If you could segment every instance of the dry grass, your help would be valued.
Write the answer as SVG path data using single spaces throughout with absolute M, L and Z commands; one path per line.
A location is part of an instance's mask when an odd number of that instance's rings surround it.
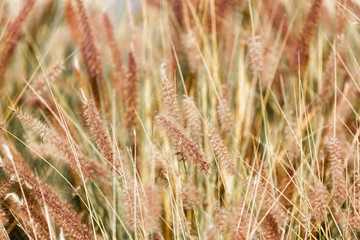
M 240 0 L 131 0 L 124 1 L 46 0 L 3 0 L 0 6 L 0 239 L 262 239 L 356 239 L 360 237 L 360 179 L 359 82 L 360 70 L 358 62 L 360 35 L 358 29 L 360 18 L 360 3 L 355 0 L 322 1 Z

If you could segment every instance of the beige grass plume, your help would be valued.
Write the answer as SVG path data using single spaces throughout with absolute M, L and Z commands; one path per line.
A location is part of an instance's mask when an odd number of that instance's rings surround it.
M 328 151 L 328 159 L 330 166 L 331 177 L 332 189 L 332 198 L 336 204 L 340 206 L 343 204 L 346 199 L 346 182 L 344 168 L 344 162 L 340 144 L 336 137 L 331 137 L 330 139 L 327 147 Z
M 183 112 L 185 123 L 186 129 L 192 138 L 196 143 L 201 143 L 203 136 L 202 122 L 201 121 L 198 112 L 196 108 L 195 102 L 193 97 L 185 97 L 183 100 Z
M 71 168 L 79 173 L 81 172 L 86 179 L 93 177 L 93 172 L 88 164 L 82 156 L 80 152 L 76 151 L 74 152 L 68 142 L 62 138 L 59 134 L 52 130 L 43 123 L 37 119 L 26 113 L 21 112 L 20 110 L 16 110 L 15 113 L 18 119 L 25 125 L 29 127 L 37 134 L 42 138 L 44 142 L 51 144 L 56 147 L 58 151 L 62 153 L 67 161 Z
M 182 124 L 182 119 L 180 114 L 180 110 L 178 102 L 176 89 L 173 82 L 168 78 L 166 71 L 166 65 L 167 64 L 163 63 L 160 68 L 161 79 L 162 93 L 165 105 L 165 107 L 168 111 L 170 116 L 176 120 L 181 126 Z
M 20 40 L 22 32 L 22 29 L 36 1 L 34 0 L 26 0 L 16 18 L 11 21 L 6 28 L 0 42 L 0 85 L 2 85 L 4 81 L 4 77 L 6 69 L 10 61 L 10 59 L 17 45 Z
M 176 147 L 181 150 L 184 155 L 186 159 L 191 159 L 201 172 L 205 174 L 209 171 L 210 165 L 200 149 L 197 144 L 193 143 L 195 142 L 185 134 L 185 130 L 172 118 L 162 114 L 155 117 L 161 127 L 166 131 L 169 136 Z
M 225 143 L 221 136 L 219 134 L 218 130 L 209 122 L 207 122 L 207 127 L 208 125 L 209 131 L 210 145 L 217 159 L 220 166 L 226 168 L 229 173 L 233 175 L 237 174 L 237 170 L 235 165 L 232 159 L 231 154 L 229 148 Z

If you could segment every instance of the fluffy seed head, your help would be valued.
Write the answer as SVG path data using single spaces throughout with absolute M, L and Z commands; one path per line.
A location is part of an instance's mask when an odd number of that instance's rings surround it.
M 171 138 L 175 146 L 179 148 L 184 155 L 186 159 L 192 160 L 194 164 L 198 167 L 200 171 L 206 174 L 209 169 L 210 169 L 210 165 L 207 161 L 206 157 L 202 153 L 197 144 L 194 143 L 192 139 L 187 136 L 184 129 L 176 123 L 176 121 L 164 115 L 158 115 L 156 118 L 159 124 L 165 130 Z

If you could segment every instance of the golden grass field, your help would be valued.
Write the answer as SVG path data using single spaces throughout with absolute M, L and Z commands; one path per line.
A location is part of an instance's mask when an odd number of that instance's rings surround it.
M 357 239 L 360 235 L 360 86 L 359 54 L 360 50 L 360 0 L 149 0 L 1 0 L 0 8 L 0 239 L 80 239 L 194 239 L 205 240 L 228 239 Z

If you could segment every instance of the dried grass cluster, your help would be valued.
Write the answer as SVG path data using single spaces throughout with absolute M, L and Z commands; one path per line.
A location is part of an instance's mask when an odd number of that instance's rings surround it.
M 358 239 L 360 235 L 360 201 L 359 82 L 360 70 L 357 58 L 360 40 L 357 23 L 360 16 L 360 5 L 354 0 L 325 1 L 317 0 L 302 1 L 182 0 L 112 1 L 58 0 L 4 0 L 0 5 L 0 239 L 231 239 Z

